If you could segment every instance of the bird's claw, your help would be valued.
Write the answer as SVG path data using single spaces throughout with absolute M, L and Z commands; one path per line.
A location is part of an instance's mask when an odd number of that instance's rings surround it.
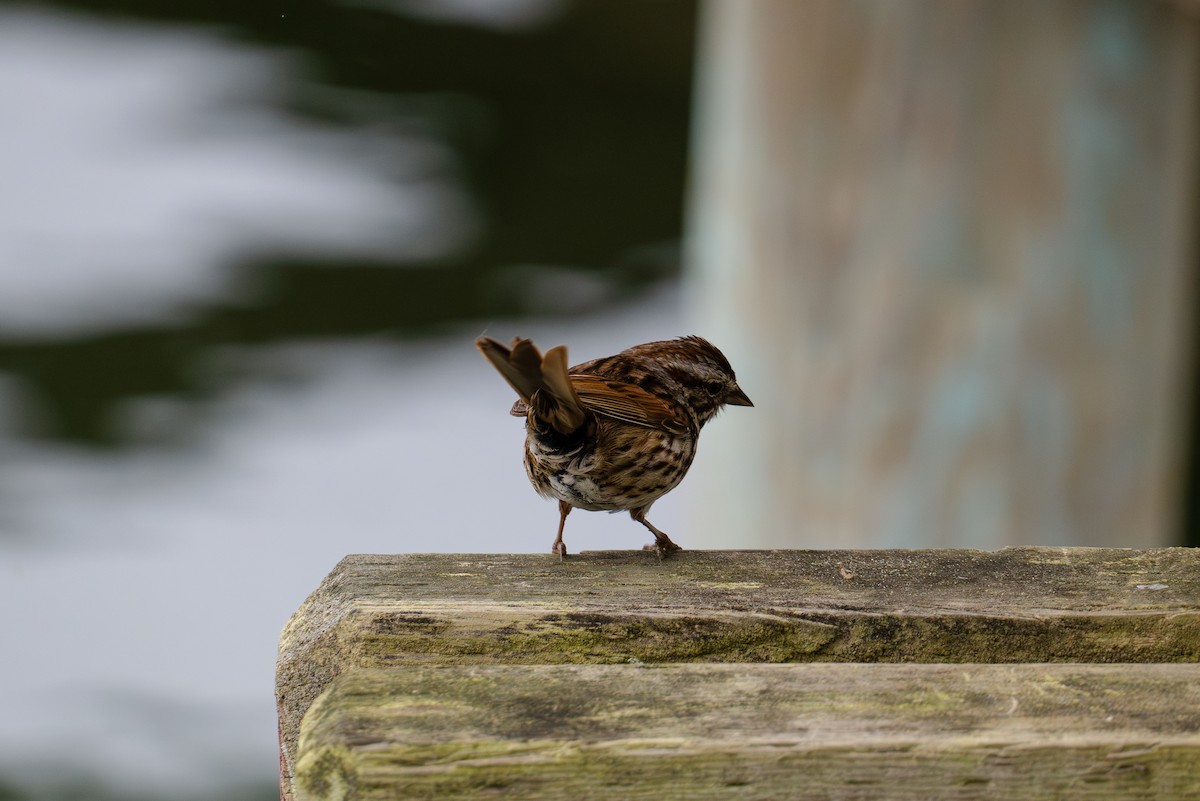
M 643 550 L 656 553 L 657 558 L 661 561 L 672 553 L 683 550 L 682 548 L 670 540 L 664 542 L 658 541 L 643 546 Z

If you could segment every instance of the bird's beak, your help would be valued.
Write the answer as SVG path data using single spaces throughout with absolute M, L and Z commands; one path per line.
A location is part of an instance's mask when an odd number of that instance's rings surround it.
M 735 387 L 735 390 L 726 396 L 725 403 L 731 405 L 739 406 L 754 407 L 753 403 L 740 387 Z

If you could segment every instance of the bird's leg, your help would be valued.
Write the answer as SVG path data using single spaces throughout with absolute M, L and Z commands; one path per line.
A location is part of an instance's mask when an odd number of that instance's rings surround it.
M 569 504 L 561 500 L 559 502 L 560 520 L 557 537 L 552 547 L 552 553 L 557 553 L 561 560 L 565 557 L 567 553 L 565 544 L 563 540 L 563 533 L 566 519 L 572 508 Z
M 655 551 L 660 560 L 671 553 L 683 549 L 670 539 L 667 534 L 658 529 L 645 518 L 646 508 L 630 510 L 630 514 L 633 519 L 647 527 L 655 535 L 655 544 L 644 546 L 644 550 L 651 550 Z

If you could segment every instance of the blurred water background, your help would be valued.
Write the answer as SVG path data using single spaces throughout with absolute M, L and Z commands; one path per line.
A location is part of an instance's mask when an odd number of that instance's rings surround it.
M 506 415 L 512 395 L 471 346 L 479 333 L 570 343 L 578 361 L 639 341 L 682 334 L 678 286 L 695 8 L 685 0 L 612 4 L 598 0 L 331 0 L 273 3 L 84 1 L 0 4 L 0 537 L 0 798 L 272 798 L 277 792 L 273 660 L 280 626 L 339 558 L 348 552 L 548 550 L 557 522 L 555 507 L 532 493 L 520 468 L 521 422 Z M 640 547 L 646 532 L 623 518 L 582 514 L 572 521 L 572 548 Z M 669 531 L 686 494 L 662 502 L 655 521 Z

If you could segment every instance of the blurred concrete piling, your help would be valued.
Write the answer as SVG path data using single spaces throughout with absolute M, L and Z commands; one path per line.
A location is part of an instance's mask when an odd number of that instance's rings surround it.
M 1000 550 L 683 552 L 663 562 L 644 552 L 587 552 L 561 561 L 549 555 L 358 555 L 346 557 L 292 617 L 280 639 L 276 689 L 281 731 L 281 795 L 287 801 L 382 801 L 393 799 L 706 799 L 712 801 L 789 798 L 856 799 L 1184 799 L 1200 794 L 1200 549 L 1021 548 Z
M 1196 311 L 1200 9 L 1197 4 L 1124 0 L 863 0 L 708 0 L 703 14 L 690 232 L 690 283 L 705 333 L 725 349 L 758 408 L 711 426 L 689 482 L 699 485 L 688 540 L 710 546 L 762 546 L 987 547 L 1026 543 L 1147 546 L 1179 543 L 1186 446 L 1193 419 L 1194 318 Z

